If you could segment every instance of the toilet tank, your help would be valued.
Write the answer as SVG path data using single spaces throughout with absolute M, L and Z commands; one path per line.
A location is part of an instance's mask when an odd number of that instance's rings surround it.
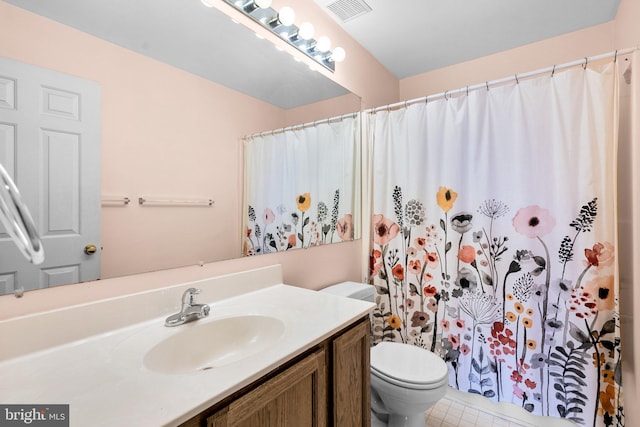
M 374 286 L 363 283 L 348 281 L 332 285 L 321 290 L 321 292 L 325 292 L 336 295 L 355 299 L 370 302 L 374 302 L 375 290 Z

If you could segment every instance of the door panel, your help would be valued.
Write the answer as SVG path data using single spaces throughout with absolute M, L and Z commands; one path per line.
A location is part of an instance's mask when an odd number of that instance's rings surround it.
M 100 89 L 97 83 L 0 57 L 0 161 L 15 181 L 41 235 L 45 253 L 45 263 L 35 267 L 24 259 L 7 234 L 0 228 L 0 293 L 7 293 L 19 288 L 28 290 L 98 279 L 100 271 Z M 84 246 L 94 244 L 99 250 L 93 255 L 84 254 Z

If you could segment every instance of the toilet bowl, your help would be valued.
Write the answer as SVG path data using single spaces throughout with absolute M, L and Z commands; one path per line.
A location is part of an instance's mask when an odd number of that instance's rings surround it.
M 425 411 L 433 405 L 445 395 L 448 382 L 448 369 L 446 364 L 440 357 L 425 349 L 408 344 L 393 342 L 382 342 L 371 348 L 370 354 L 371 376 L 371 394 L 372 426 L 411 427 L 425 427 Z M 344 282 L 324 289 L 322 291 L 337 295 L 373 302 L 375 289 L 373 286 L 354 282 Z

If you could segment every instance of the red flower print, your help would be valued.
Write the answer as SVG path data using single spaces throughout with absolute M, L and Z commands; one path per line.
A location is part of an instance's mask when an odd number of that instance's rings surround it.
M 530 389 L 535 389 L 537 385 L 536 382 L 533 381 L 529 379 L 526 379 L 524 383 Z
M 403 280 L 404 278 L 404 268 L 401 264 L 397 264 L 393 267 L 392 272 L 393 276 L 397 278 L 399 280 Z
M 587 267 L 591 266 L 595 267 L 599 267 L 612 266 L 614 259 L 614 248 L 612 244 L 608 242 L 603 243 L 596 243 L 592 249 L 586 248 L 585 253 L 586 260 L 585 265 Z
M 291 247 L 295 247 L 297 243 L 296 235 L 294 234 L 290 234 L 288 237 L 288 243 L 290 246 Z
M 423 290 L 424 295 L 427 297 L 432 297 L 436 295 L 437 291 L 437 290 L 435 287 L 431 285 L 427 285 Z
M 517 383 L 518 383 L 522 382 L 523 378 L 523 377 L 517 370 L 513 370 L 511 376 L 510 375 L 511 380 Z

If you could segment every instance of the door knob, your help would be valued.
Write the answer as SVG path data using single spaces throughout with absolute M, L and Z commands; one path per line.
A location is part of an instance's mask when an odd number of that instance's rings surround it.
M 92 244 L 89 244 L 84 247 L 84 253 L 88 255 L 90 255 L 94 254 L 97 250 L 96 246 Z

